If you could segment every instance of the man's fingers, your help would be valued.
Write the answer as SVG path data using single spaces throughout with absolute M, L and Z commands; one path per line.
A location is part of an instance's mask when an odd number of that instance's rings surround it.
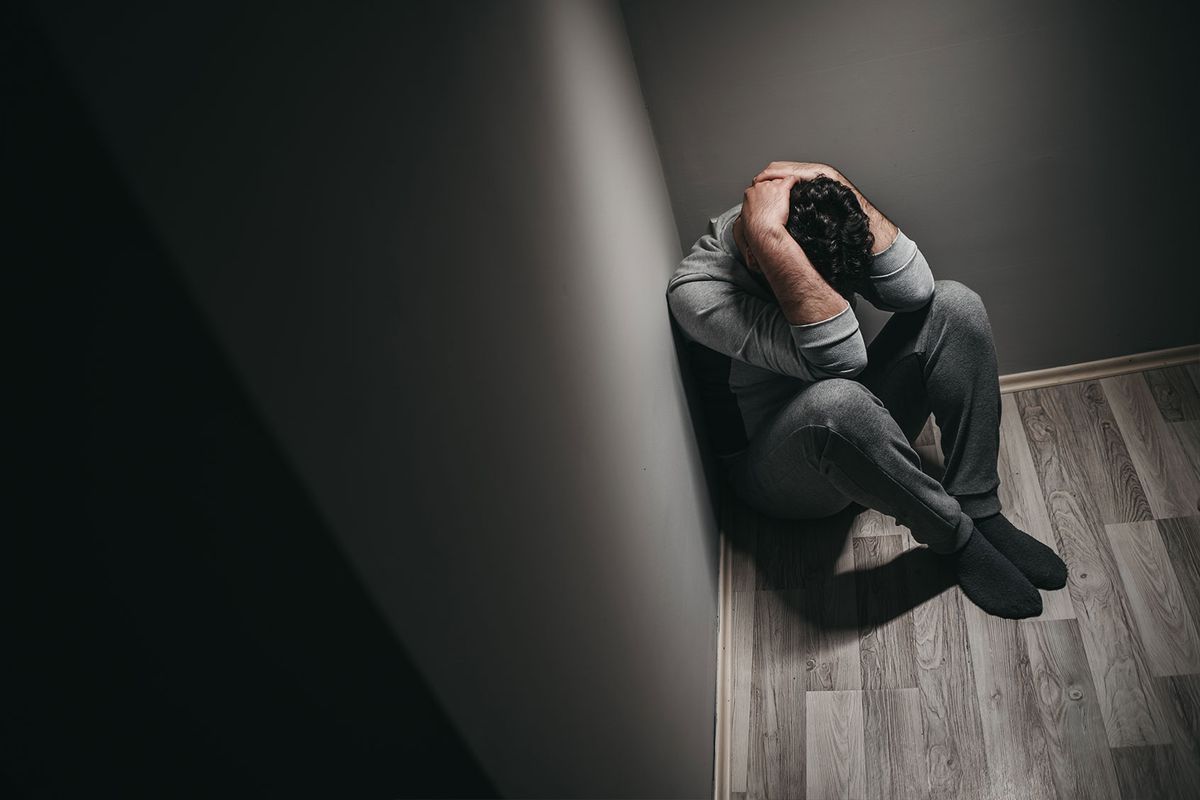
M 756 183 L 764 181 L 786 177 L 792 173 L 784 169 L 773 169 L 769 168 L 762 171 L 754 177 L 753 182 Z
M 753 182 L 758 183 L 764 181 L 786 179 L 799 180 L 801 176 L 792 168 L 768 168 L 756 175 Z
M 832 178 L 831 168 L 825 165 L 812 163 L 772 162 L 754 177 L 752 184 L 756 184 L 768 180 L 793 177 L 799 180 L 810 180 L 820 176 Z
M 780 186 L 786 186 L 790 188 L 790 185 L 795 182 L 796 176 L 789 174 L 780 174 L 776 175 L 768 175 L 761 178 L 756 178 L 754 183 L 748 188 L 753 189 L 764 183 L 774 183 Z
M 766 179 L 774 185 L 774 189 L 782 193 L 790 193 L 791 188 L 801 179 L 793 174 L 788 174 L 773 178 Z

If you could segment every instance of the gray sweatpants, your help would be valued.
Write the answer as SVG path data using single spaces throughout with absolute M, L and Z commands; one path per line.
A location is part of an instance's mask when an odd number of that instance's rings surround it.
M 853 379 L 829 378 L 806 385 L 756 430 L 746 449 L 725 462 L 726 475 L 738 496 L 751 507 L 769 516 L 788 519 L 816 518 L 834 514 L 854 502 L 892 516 L 935 552 L 951 552 L 964 544 L 972 532 L 972 519 L 999 511 L 997 462 L 999 445 L 1000 400 L 996 358 L 990 323 L 980 296 L 959 281 L 937 280 L 931 302 L 915 312 L 895 312 L 868 347 L 868 367 Z M 941 432 L 945 471 L 941 483 L 921 470 L 920 458 L 911 445 L 932 411 Z

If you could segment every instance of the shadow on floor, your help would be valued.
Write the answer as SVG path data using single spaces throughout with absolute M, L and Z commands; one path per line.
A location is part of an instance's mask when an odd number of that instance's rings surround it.
M 734 590 L 772 590 L 803 620 L 814 627 L 831 630 L 863 630 L 886 623 L 919 606 L 957 584 L 944 559 L 913 540 L 907 528 L 856 503 L 829 517 L 805 520 L 779 520 L 760 514 L 735 496 L 728 483 L 723 484 L 722 529 L 730 542 Z M 923 470 L 936 477 L 941 475 L 941 464 L 931 460 L 923 462 Z

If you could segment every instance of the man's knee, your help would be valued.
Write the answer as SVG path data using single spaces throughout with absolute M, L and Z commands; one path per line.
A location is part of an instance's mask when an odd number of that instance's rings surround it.
M 845 432 L 861 431 L 865 428 L 864 421 L 880 412 L 887 413 L 881 401 L 861 382 L 842 378 L 831 378 L 818 381 L 806 387 L 798 394 L 797 401 L 800 405 L 797 421 L 806 426 L 817 425 L 840 433 Z
M 864 384 L 850 379 L 830 378 L 810 384 L 797 395 L 789 414 L 791 425 L 790 437 L 804 443 L 801 453 L 810 466 L 824 475 L 831 461 L 837 461 L 851 451 L 869 452 L 888 438 L 890 414 L 883 404 Z
M 935 283 L 935 289 L 932 302 L 938 313 L 945 314 L 955 327 L 981 332 L 991 333 L 985 306 L 980 295 L 968 286 L 956 280 L 948 279 L 937 279 Z

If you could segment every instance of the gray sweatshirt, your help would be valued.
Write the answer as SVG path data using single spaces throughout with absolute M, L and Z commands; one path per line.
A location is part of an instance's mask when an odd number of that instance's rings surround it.
M 766 279 L 745 267 L 733 236 L 733 223 L 741 211 L 740 203 L 710 220 L 708 232 L 699 238 L 671 276 L 665 292 L 670 312 L 685 336 L 693 369 L 701 384 L 702 402 L 717 455 L 724 460 L 742 450 L 760 425 L 806 384 L 829 377 L 853 378 L 867 366 L 867 352 L 855 312 L 857 297 L 851 294 L 849 307 L 827 319 L 801 326 L 787 321 Z M 891 246 L 875 256 L 869 274 L 853 290 L 881 311 L 903 311 L 919 309 L 931 299 L 935 282 L 928 264 L 915 243 L 900 231 Z

